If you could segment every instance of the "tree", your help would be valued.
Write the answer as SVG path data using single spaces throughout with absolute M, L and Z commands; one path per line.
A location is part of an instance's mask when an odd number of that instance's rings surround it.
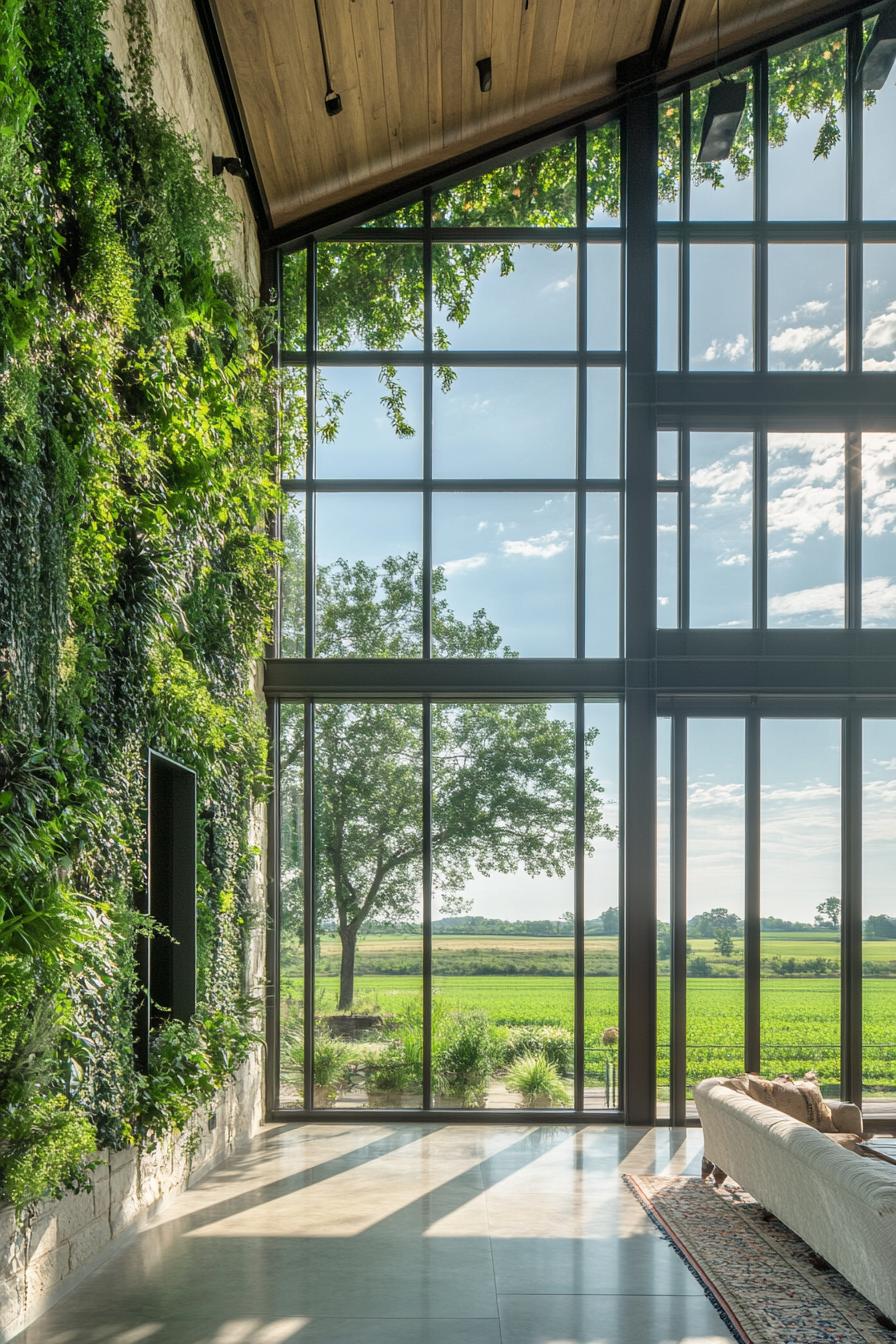
M 707 938 L 718 940 L 720 934 L 728 934 L 730 938 L 740 935 L 743 930 L 743 922 L 738 916 L 724 908 L 714 908 L 709 911 L 693 916 L 688 922 L 687 926 L 690 936 L 698 938 Z
M 896 916 L 880 914 L 868 916 L 864 925 L 864 935 L 867 939 L 874 940 L 896 939 Z
M 714 935 L 716 949 L 721 956 L 727 957 L 731 955 L 733 951 L 733 941 L 731 933 L 728 928 L 719 928 Z
M 434 885 L 445 913 L 463 911 L 463 889 L 475 874 L 523 872 L 561 876 L 571 870 L 575 856 L 574 809 L 575 734 L 571 723 L 552 716 L 546 703 L 486 703 L 435 704 L 432 709 L 433 847 Z M 341 943 L 339 1008 L 352 1007 L 357 938 L 366 923 L 419 919 L 422 872 L 422 711 L 419 704 L 356 703 L 315 705 L 315 893 L 317 926 L 333 921 Z M 318 572 L 318 647 L 322 657 L 420 656 L 422 574 L 418 555 L 387 558 L 380 569 L 339 561 Z M 448 608 L 443 571 L 433 574 L 433 635 L 449 656 L 511 656 L 496 627 L 481 610 L 466 624 Z M 596 839 L 615 835 L 602 816 L 602 788 L 590 767 L 586 767 L 586 851 L 590 853 Z M 290 778 L 302 753 L 301 716 L 284 719 L 280 769 Z M 296 879 L 284 885 L 284 900 L 296 900 L 302 888 Z M 588 730 L 586 748 L 597 738 L 596 730 Z
M 817 906 L 815 920 L 816 926 L 827 929 L 839 930 L 840 924 L 841 899 L 837 897 L 828 897 Z

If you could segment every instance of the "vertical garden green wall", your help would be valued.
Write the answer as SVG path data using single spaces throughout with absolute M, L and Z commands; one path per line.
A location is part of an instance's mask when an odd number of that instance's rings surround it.
M 152 103 L 149 29 L 139 3 L 128 0 L 131 81 L 127 89 L 108 55 L 103 4 L 95 0 L 0 0 L 0 826 L 0 1194 L 22 1207 L 38 1196 L 75 1185 L 94 1146 L 146 1142 L 181 1124 L 243 1058 L 250 1044 L 251 877 L 260 860 L 249 844 L 251 813 L 266 788 L 264 723 L 251 688 L 252 660 L 260 653 L 273 600 L 273 552 L 263 524 L 275 498 L 271 472 L 272 394 L 259 318 L 237 281 L 216 264 L 232 221 L 229 201 L 190 145 Z M 135 946 L 145 882 L 146 756 L 150 745 L 196 769 L 199 783 L 199 1012 L 189 1028 L 170 1022 L 156 1034 L 148 1076 L 134 1066 Z

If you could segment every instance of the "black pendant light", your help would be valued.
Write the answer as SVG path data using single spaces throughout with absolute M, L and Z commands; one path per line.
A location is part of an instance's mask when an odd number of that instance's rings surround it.
M 896 5 L 891 5 L 879 14 L 874 28 L 862 52 L 858 69 L 858 78 L 861 85 L 865 90 L 878 91 L 884 87 L 896 60 Z
M 327 114 L 332 117 L 336 115 L 342 111 L 342 105 L 341 96 L 333 90 L 325 38 L 319 4 L 319 0 L 314 0 L 315 9 L 326 87 L 324 99 L 324 103 Z
M 721 82 L 710 89 L 706 110 L 703 121 L 700 148 L 696 159 L 702 163 L 720 162 L 729 159 L 746 105 L 747 83 L 728 80 L 721 76 Z M 716 0 L 717 65 L 720 53 L 720 0 Z

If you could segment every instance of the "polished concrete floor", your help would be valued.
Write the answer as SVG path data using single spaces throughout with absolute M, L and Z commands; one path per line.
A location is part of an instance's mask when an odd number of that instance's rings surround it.
M 687 1269 L 659 1235 L 621 1181 L 621 1172 L 699 1172 L 701 1131 L 627 1129 L 605 1126 L 332 1124 L 269 1126 L 248 1148 L 171 1204 L 153 1223 L 19 1337 L 19 1344 L 618 1344 L 719 1344 L 731 1337 Z

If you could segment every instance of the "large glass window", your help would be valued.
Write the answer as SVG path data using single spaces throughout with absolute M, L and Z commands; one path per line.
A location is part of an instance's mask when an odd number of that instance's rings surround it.
M 280 1069 L 275 1109 L 613 1113 L 683 1122 L 701 1077 L 743 1069 L 817 1074 L 822 1086 L 896 1117 L 889 924 L 891 724 L 896 723 L 896 398 L 896 234 L 890 166 L 893 83 L 863 91 L 858 66 L 875 17 L 857 15 L 747 58 L 724 77 L 745 85 L 745 111 L 728 158 L 702 162 L 703 119 L 719 72 L 708 68 L 685 87 L 633 92 L 618 119 L 577 127 L 465 177 L 441 180 L 346 227 L 294 240 L 279 258 L 279 418 L 282 566 L 266 686 L 277 725 L 279 799 L 271 815 L 282 853 L 272 920 L 280 933 L 271 1052 Z M 658 119 L 657 171 L 640 138 L 650 118 Z
M 837 1096 L 840 1085 L 841 856 L 841 725 L 838 719 L 764 719 L 761 738 L 761 1068 L 766 1075 L 815 1073 L 824 1094 Z

